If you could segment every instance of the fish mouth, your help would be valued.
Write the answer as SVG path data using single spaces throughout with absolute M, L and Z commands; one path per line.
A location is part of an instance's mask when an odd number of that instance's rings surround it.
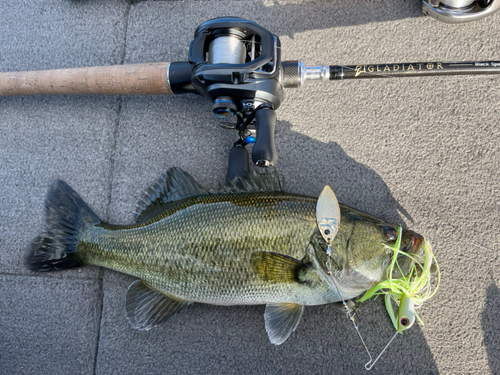
M 408 249 L 410 254 L 417 254 L 421 247 L 424 241 L 424 238 L 420 235 L 415 233 L 412 239 L 410 243 L 409 241 L 410 248 Z
M 423 236 L 413 233 L 411 237 L 401 249 L 399 250 L 411 256 L 402 256 L 399 268 L 393 271 L 393 277 L 398 278 L 408 274 L 415 261 L 413 255 L 417 255 L 420 250 L 424 240 Z

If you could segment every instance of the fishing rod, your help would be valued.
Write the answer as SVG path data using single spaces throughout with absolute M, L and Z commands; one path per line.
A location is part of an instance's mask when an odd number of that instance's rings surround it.
M 22 72 L 10 72 L 0 73 L 0 96 L 19 95 L 55 94 L 140 95 L 200 94 L 212 101 L 212 112 L 224 121 L 233 118 L 237 121 L 220 123 L 222 127 L 236 130 L 240 136 L 229 153 L 227 178 L 231 180 L 237 175 L 244 176 L 249 172 L 249 156 L 245 146 L 252 145 L 252 160 L 255 165 L 262 167 L 274 166 L 278 160 L 274 140 L 276 112 L 284 98 L 284 89 L 299 88 L 308 81 L 331 81 L 361 79 L 469 75 L 500 74 L 500 61 L 392 63 L 388 64 L 334 65 L 306 66 L 302 61 L 281 61 L 281 47 L 279 38 L 253 21 L 234 17 L 226 17 L 209 20 L 198 26 L 190 45 L 188 61 L 152 63 Z

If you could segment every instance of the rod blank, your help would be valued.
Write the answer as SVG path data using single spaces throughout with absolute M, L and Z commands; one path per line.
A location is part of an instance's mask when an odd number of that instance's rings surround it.
M 330 80 L 359 79 L 382 78 L 405 77 L 440 76 L 459 75 L 475 75 L 500 74 L 500 62 L 496 61 L 484 61 L 480 62 L 455 62 L 451 63 L 431 62 L 388 64 L 370 64 L 343 66 L 329 66 Z

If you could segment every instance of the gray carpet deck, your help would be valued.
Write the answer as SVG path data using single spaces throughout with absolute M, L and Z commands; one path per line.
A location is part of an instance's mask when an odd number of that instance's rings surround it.
M 308 307 L 294 336 L 281 346 L 270 345 L 264 327 L 263 306 L 221 307 L 197 304 L 155 329 L 143 333 L 130 328 L 123 311 L 123 299 L 132 277 L 93 267 L 46 274 L 30 273 L 23 265 L 24 250 L 42 227 L 43 196 L 54 178 L 66 180 L 102 219 L 115 223 L 129 223 L 140 192 L 170 166 L 181 166 L 207 188 L 214 188 L 224 180 L 228 152 L 237 135 L 219 127 L 209 102 L 195 95 L 173 97 L 61 96 L 0 98 L 0 374 L 206 374 L 365 373 L 366 353 L 345 317 L 330 306 Z M 370 80 L 308 85 L 298 91 L 290 90 L 278 113 L 276 141 L 279 157 L 278 169 L 289 192 L 318 195 L 325 184 L 330 184 L 341 202 L 391 221 L 402 223 L 429 238 L 442 269 L 442 286 L 437 296 L 425 304 L 420 313 L 425 322 L 398 337 L 372 371 L 379 373 L 464 373 L 500 374 L 500 230 L 500 132 L 499 127 L 500 77 L 461 77 Z M 253 19 L 281 38 L 283 60 L 301 59 L 307 64 L 345 64 L 426 61 L 500 60 L 500 14 L 471 24 L 447 25 L 422 16 L 419 0 L 287 1 L 128 1 L 110 0 L 4 0 L 0 6 L 0 72 L 145 62 L 186 60 L 193 32 L 202 21 L 226 14 Z M 374 355 L 380 351 L 394 332 L 381 301 L 366 302 L 357 315 L 358 325 Z

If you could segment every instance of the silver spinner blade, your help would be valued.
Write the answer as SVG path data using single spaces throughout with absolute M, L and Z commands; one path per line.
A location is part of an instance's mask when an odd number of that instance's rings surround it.
M 326 242 L 330 245 L 338 231 L 340 223 L 340 208 L 336 196 L 330 187 L 327 184 L 318 198 L 316 209 L 316 218 L 319 230 Z

